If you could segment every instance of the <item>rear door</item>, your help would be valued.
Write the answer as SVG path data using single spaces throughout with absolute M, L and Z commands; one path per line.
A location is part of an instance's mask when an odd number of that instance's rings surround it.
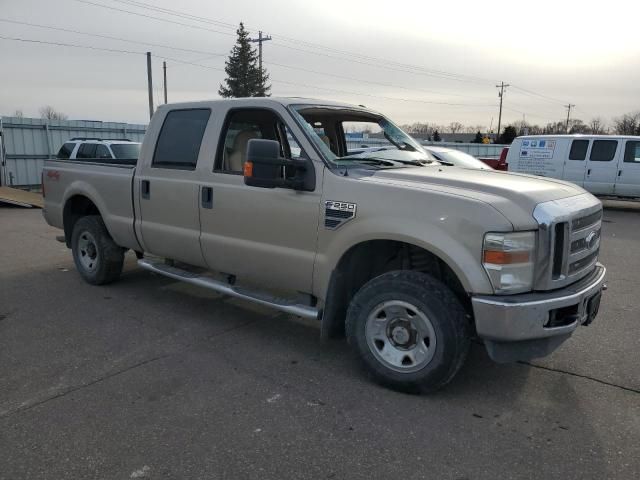
M 199 162 L 206 161 L 199 158 L 202 140 L 211 112 L 208 108 L 170 110 L 164 118 L 153 152 L 144 152 L 143 162 L 135 176 L 135 190 L 139 196 L 141 241 L 146 252 L 199 266 L 205 265 L 200 246 L 200 223 L 198 205 L 199 186 L 196 168 Z
M 586 166 L 586 174 L 584 180 L 584 188 L 590 192 L 596 194 L 609 195 L 613 194 L 618 170 L 618 155 L 621 155 L 620 141 L 611 139 L 594 139 L 592 143 Z
M 584 186 L 584 179 L 586 171 L 586 162 L 590 141 L 587 139 L 572 139 L 568 148 L 568 155 L 564 163 L 563 179 L 574 183 L 581 186 Z
M 615 186 L 615 194 L 622 196 L 640 197 L 640 141 L 636 140 L 624 140 L 623 143 L 624 144 L 623 155 L 620 159 L 618 166 L 618 174 Z

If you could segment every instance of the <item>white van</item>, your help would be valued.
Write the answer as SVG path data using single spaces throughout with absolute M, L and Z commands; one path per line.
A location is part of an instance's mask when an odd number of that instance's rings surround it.
M 640 197 L 640 136 L 582 135 L 534 135 L 518 137 L 514 140 L 507 155 L 508 170 L 512 171 L 562 179 L 578 184 L 593 194 L 626 197 Z

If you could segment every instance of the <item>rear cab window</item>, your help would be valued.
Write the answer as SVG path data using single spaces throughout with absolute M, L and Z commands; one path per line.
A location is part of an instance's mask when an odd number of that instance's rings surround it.
M 590 157 L 589 156 L 590 161 L 600 161 L 605 162 L 613 160 L 615 156 L 618 144 L 618 140 L 594 140 L 591 150 Z
M 211 109 L 187 109 L 170 111 L 165 118 L 157 140 L 151 166 L 157 168 L 166 168 L 190 170 L 194 170 L 196 166 L 203 137 L 211 113 Z
M 99 144 L 97 146 L 96 144 L 96 149 L 95 158 L 98 159 L 104 160 L 105 159 L 113 159 L 109 150 L 105 145 Z

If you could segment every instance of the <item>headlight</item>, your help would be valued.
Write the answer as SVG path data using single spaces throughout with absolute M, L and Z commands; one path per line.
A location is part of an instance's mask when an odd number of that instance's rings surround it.
M 487 233 L 484 238 L 483 253 L 483 265 L 488 275 L 496 293 L 516 293 L 530 291 L 533 285 L 534 263 L 536 243 L 536 232 L 532 231 L 525 232 L 501 233 Z

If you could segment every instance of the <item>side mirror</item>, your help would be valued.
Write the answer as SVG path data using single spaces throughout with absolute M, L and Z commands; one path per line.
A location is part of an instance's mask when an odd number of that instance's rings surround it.
M 274 188 L 278 187 L 289 188 L 296 190 L 308 190 L 307 172 L 309 165 L 307 160 L 287 159 L 280 157 L 280 145 L 279 141 L 260 139 L 252 139 L 248 142 L 246 158 L 243 171 L 245 184 L 250 186 L 266 188 Z M 284 171 L 293 169 L 295 173 L 292 178 L 285 178 Z

